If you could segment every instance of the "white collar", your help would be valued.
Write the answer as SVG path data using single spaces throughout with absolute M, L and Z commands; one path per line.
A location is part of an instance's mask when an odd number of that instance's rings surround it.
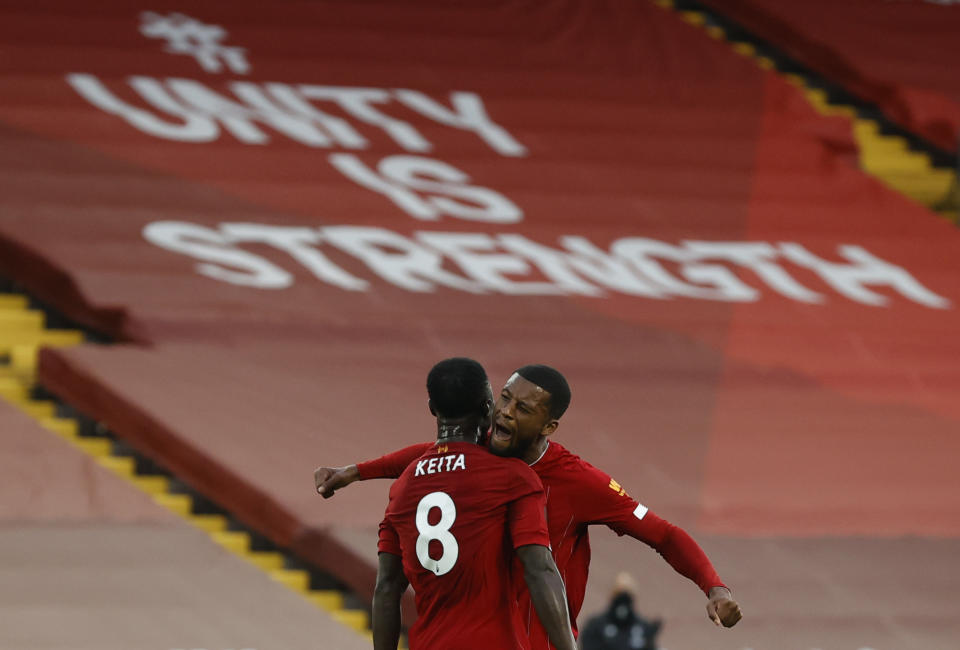
M 529 464 L 531 466 L 535 465 L 535 464 L 541 460 L 546 453 L 549 447 L 550 443 L 550 441 L 548 440 L 543 452 L 541 454 L 536 460 Z

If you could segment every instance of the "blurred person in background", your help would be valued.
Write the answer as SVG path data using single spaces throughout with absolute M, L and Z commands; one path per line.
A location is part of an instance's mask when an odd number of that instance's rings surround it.
M 656 639 L 662 629 L 662 621 L 658 619 L 647 620 L 640 616 L 634 608 L 635 582 L 627 572 L 621 572 L 617 577 L 608 607 L 605 611 L 588 619 L 579 638 L 581 650 L 658 650 Z

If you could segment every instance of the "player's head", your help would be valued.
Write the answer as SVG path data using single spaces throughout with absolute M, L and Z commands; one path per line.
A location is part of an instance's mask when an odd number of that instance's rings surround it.
M 490 440 L 490 450 L 499 455 L 523 457 L 541 439 L 552 434 L 559 425 L 559 420 L 569 406 L 571 393 L 568 383 L 562 374 L 550 366 L 535 364 L 521 367 L 509 378 L 495 404 L 493 429 Z
M 459 357 L 442 360 L 429 371 L 427 378 L 427 387 L 430 411 L 441 421 L 456 420 L 476 420 L 481 432 L 487 430 L 492 414 L 493 395 L 486 373 L 481 364 L 472 359 Z

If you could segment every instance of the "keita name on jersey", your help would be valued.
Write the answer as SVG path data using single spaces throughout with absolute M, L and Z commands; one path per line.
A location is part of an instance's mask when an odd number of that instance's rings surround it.
M 414 476 L 419 476 L 447 471 L 448 472 L 462 470 L 466 470 L 464 454 L 460 453 L 420 460 L 417 463 Z

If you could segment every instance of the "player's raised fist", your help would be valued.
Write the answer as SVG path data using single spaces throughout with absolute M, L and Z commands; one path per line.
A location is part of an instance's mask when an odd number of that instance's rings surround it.
M 359 477 L 356 464 L 339 468 L 323 467 L 318 467 L 314 472 L 315 489 L 326 499 L 334 495 L 337 489 L 344 487 L 357 480 Z
M 734 600 L 730 591 L 723 587 L 715 587 L 710 590 L 709 600 L 706 607 L 708 616 L 717 626 L 732 627 L 743 617 L 738 603 Z

